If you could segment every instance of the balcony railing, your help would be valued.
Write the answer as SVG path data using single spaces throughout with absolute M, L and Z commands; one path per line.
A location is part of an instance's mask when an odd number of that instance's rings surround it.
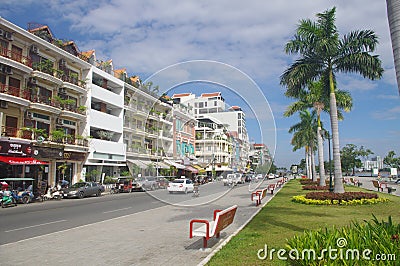
M 31 96 L 31 94 L 29 90 L 28 89 L 24 89 L 18 88 L 0 83 L 0 93 L 4 93 L 10 95 L 26 99 L 26 100 L 30 100 Z
M 13 137 L 25 139 L 30 140 L 34 140 L 38 138 L 39 136 L 35 133 L 35 129 L 19 128 L 12 127 L 8 126 L 2 126 L 1 129 L 1 136 L 8 137 Z M 44 139 L 44 141 L 48 141 L 57 143 L 74 145 L 88 147 L 88 140 L 80 137 L 79 138 L 74 136 L 58 137 L 52 136 L 52 134 L 48 137 L 41 135 Z
M 0 47 L 0 55 L 4 57 L 9 58 L 13 60 L 23 64 L 29 67 L 32 67 L 32 61 L 30 57 L 28 57 L 24 56 L 19 53 L 13 52 L 10 50 L 6 48 L 2 47 Z

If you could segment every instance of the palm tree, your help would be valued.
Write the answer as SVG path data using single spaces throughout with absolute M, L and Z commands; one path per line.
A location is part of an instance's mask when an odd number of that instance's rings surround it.
M 370 30 L 363 30 L 350 32 L 340 39 L 338 31 L 335 25 L 335 16 L 336 8 L 335 7 L 322 13 L 318 13 L 316 23 L 309 20 L 301 20 L 293 39 L 286 44 L 285 48 L 285 52 L 289 54 L 297 53 L 301 55 L 281 76 L 281 84 L 287 87 L 286 95 L 294 97 L 311 82 L 321 79 L 330 90 L 330 115 L 333 146 L 334 174 L 334 193 L 343 193 L 344 189 L 342 177 L 340 154 L 337 105 L 336 92 L 336 73 L 359 73 L 365 78 L 373 80 L 381 78 L 383 71 L 379 57 L 371 54 L 375 49 L 378 43 L 378 39 L 374 32 Z
M 284 114 L 287 118 L 297 112 L 306 110 L 310 108 L 314 108 L 317 114 L 317 119 L 318 127 L 317 132 L 318 154 L 319 165 L 320 181 L 320 186 L 325 186 L 325 173 L 323 151 L 323 139 L 321 133 L 323 126 L 320 117 L 321 110 L 322 111 L 329 113 L 329 87 L 323 87 L 324 82 L 321 81 L 313 82 L 308 85 L 308 91 L 304 89 L 300 91 L 299 95 L 296 98 L 299 100 L 289 105 Z M 336 90 L 336 94 L 338 107 L 338 119 L 340 120 L 344 119 L 341 110 L 343 110 L 347 112 L 351 110 L 352 104 L 352 99 L 350 93 L 346 91 L 340 90 Z
M 293 150 L 295 151 L 301 148 L 305 147 L 307 176 L 309 177 L 312 176 L 313 181 L 316 181 L 315 167 L 313 158 L 314 156 L 315 145 L 317 124 L 316 115 L 315 111 L 311 112 L 311 114 L 309 110 L 300 111 L 299 116 L 300 114 L 300 120 L 301 121 L 289 128 L 289 133 L 294 133 L 291 143 L 294 147 Z

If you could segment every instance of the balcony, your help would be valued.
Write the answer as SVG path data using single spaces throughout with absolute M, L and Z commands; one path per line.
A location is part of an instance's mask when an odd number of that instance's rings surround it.
M 24 128 L 18 128 L 6 126 L 1 126 L 1 136 L 8 137 L 12 137 L 25 139 L 30 140 L 37 140 L 40 136 L 43 137 L 43 141 L 67 145 L 73 145 L 77 146 L 88 147 L 88 140 L 82 136 L 76 135 L 78 136 L 73 136 L 65 134 L 60 135 L 59 131 L 52 131 L 55 132 L 48 137 L 45 131 L 40 129 L 23 127 Z
M 0 47 L 0 55 L 22 64 L 30 68 L 32 68 L 32 61 L 30 57 L 23 56 L 22 54 L 13 52 L 10 50 L 6 48 L 2 47 Z
M 0 83 L 0 93 L 2 93 L 20 98 L 22 98 L 26 100 L 30 100 L 31 96 L 31 94 L 29 90 L 28 89 L 24 89 L 18 88 Z

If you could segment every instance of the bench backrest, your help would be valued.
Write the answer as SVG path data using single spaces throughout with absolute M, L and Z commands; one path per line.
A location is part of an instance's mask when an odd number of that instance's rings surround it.
M 217 213 L 216 216 L 213 230 L 211 233 L 211 235 L 217 234 L 232 223 L 237 209 L 237 205 L 234 205 L 224 210 Z
M 379 188 L 380 188 L 380 185 L 378 181 L 376 180 L 372 180 L 372 182 L 374 186 L 374 187 Z

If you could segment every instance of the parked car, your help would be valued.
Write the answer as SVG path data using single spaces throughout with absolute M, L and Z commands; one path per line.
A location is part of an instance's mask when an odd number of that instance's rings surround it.
M 104 186 L 97 184 L 99 183 L 93 182 L 78 182 L 67 188 L 62 188 L 62 193 L 65 198 L 75 198 L 73 197 L 80 198 L 80 199 L 89 196 L 93 195 L 100 196 L 103 191 L 104 193 Z
M 138 183 L 142 190 L 154 190 L 159 188 L 156 177 L 142 177 L 137 179 L 137 183 Z
M 180 179 L 176 179 L 171 182 L 169 182 L 167 189 L 169 193 L 178 192 L 185 192 L 183 193 L 193 192 L 194 188 L 194 186 L 193 182 L 189 179 L 183 178 L 178 178 Z

